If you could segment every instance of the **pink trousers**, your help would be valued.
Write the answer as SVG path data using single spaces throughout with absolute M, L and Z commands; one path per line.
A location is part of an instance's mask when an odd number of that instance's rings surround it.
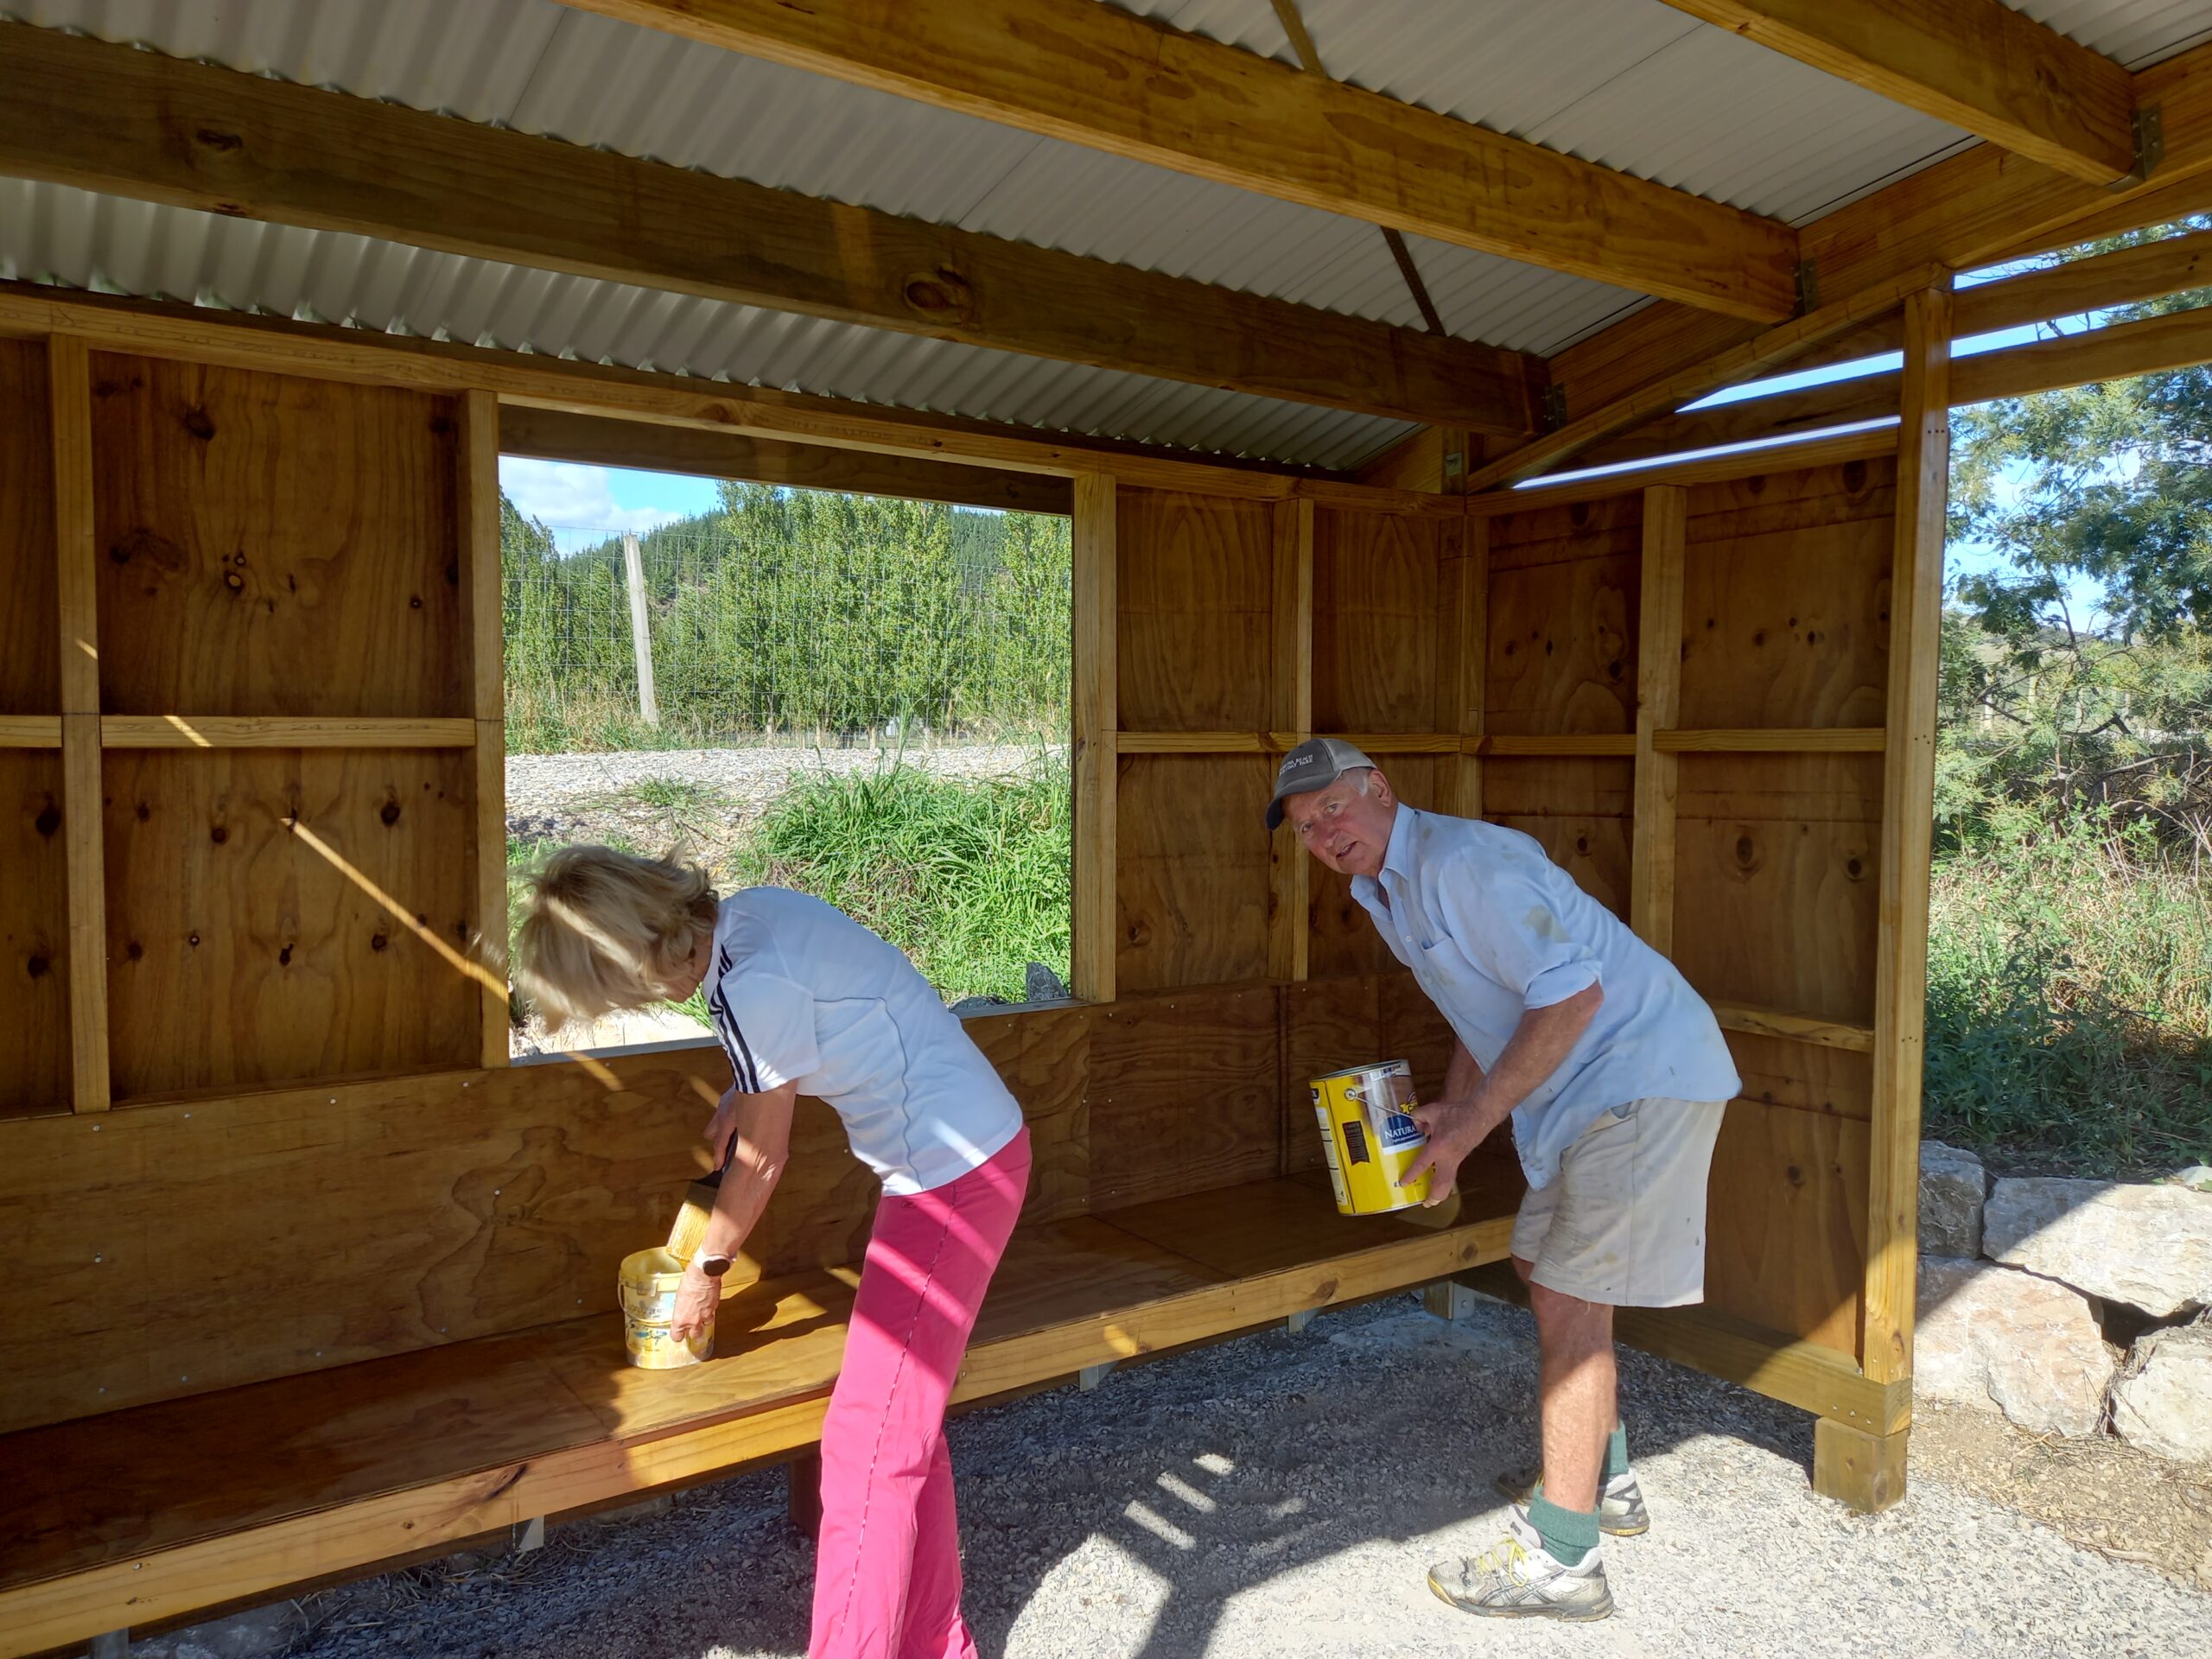
M 960 1611 L 962 1580 L 951 1465 L 942 1430 L 944 1410 L 982 1302 L 1020 1209 L 1032 1160 L 1027 1128 L 986 1164 L 940 1189 L 880 1199 L 861 1277 L 842 1363 L 823 1428 L 821 1516 L 809 1659 L 975 1659 L 976 1649 Z

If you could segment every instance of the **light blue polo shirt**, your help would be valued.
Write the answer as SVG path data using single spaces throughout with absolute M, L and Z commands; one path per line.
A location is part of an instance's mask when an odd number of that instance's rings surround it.
M 1494 1066 L 1524 1012 L 1560 1003 L 1595 982 L 1605 993 L 1599 1012 L 1560 1065 L 1511 1115 L 1521 1161 L 1533 1187 L 1549 1185 L 1567 1147 L 1606 1111 L 1650 1097 L 1722 1102 L 1738 1094 L 1741 1084 L 1713 1014 L 1675 968 L 1583 890 L 1529 836 L 1503 826 L 1425 812 L 1399 805 L 1380 878 L 1354 877 L 1352 893 L 1485 1072 Z

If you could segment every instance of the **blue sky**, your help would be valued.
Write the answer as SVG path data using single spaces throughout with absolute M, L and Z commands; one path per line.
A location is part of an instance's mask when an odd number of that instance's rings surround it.
M 499 474 L 503 489 L 521 512 L 543 521 L 555 531 L 556 545 L 564 551 L 600 542 L 607 531 L 639 531 L 715 508 L 719 499 L 715 481 L 673 474 L 501 456 Z

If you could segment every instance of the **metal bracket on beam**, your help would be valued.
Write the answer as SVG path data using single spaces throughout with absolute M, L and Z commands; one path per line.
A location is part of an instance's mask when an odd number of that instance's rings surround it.
M 545 1520 L 542 1515 L 516 1524 L 512 1529 L 512 1550 L 517 1554 L 531 1553 L 544 1547 L 546 1533 Z
M 1079 1391 L 1094 1391 L 1115 1368 L 1115 1362 L 1109 1361 L 1080 1369 L 1077 1376 Z
M 1567 391 L 1564 385 L 1552 383 L 1545 387 L 1543 392 L 1543 416 L 1547 431 L 1556 430 L 1567 423 L 1568 417 Z
M 1301 1334 L 1309 1327 L 1314 1319 L 1317 1309 L 1303 1309 L 1294 1312 L 1287 1316 L 1284 1322 L 1286 1331 L 1292 1335 Z
M 97 1634 L 92 1637 L 89 1645 L 89 1659 L 128 1659 L 131 1640 L 128 1628 L 119 1630 Z
M 1816 261 L 1807 260 L 1797 264 L 1795 274 L 1798 303 L 1798 314 L 1802 315 L 1818 309 L 1821 302 Z
M 2164 159 L 2164 147 L 2162 105 L 2139 106 L 2133 112 L 2133 134 L 2136 162 L 2132 175 L 2112 186 L 2115 190 L 2126 190 L 2145 181 Z

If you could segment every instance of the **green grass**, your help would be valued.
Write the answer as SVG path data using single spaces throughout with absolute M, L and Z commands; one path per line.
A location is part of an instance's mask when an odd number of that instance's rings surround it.
M 949 1001 L 982 994 L 1022 1001 L 1027 963 L 1043 961 L 1065 981 L 1070 963 L 1070 778 L 1066 762 L 1041 757 L 1019 777 L 979 782 L 943 779 L 897 766 L 873 775 L 803 778 L 762 819 L 736 855 L 736 872 L 744 882 L 791 886 L 836 904 L 902 949 Z
M 1980 1148 L 2009 1164 L 2104 1178 L 2158 1173 L 2212 1155 L 2212 884 L 2147 838 L 2085 816 L 2055 825 L 2021 813 L 1936 865 L 1931 906 L 1924 1122 L 1928 1135 Z

